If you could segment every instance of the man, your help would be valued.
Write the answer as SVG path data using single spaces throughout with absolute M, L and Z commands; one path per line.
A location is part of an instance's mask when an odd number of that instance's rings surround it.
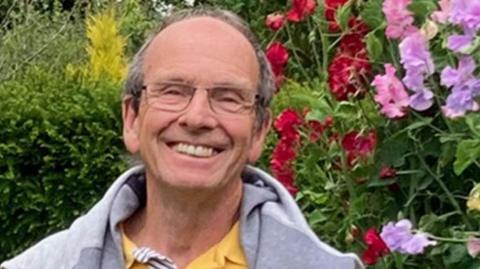
M 263 142 L 270 126 L 271 116 L 268 106 L 274 91 L 274 84 L 270 68 L 259 45 L 245 23 L 236 16 L 226 11 L 203 9 L 178 12 L 166 19 L 158 31 L 137 53 L 129 70 L 123 102 L 123 137 L 128 150 L 142 159 L 144 166 L 134 167 L 118 178 L 101 201 L 84 216 L 76 220 L 69 229 L 50 236 L 22 254 L 1 266 L 6 269 L 29 268 L 63 268 L 68 269 L 93 268 L 186 268 L 190 269 L 233 268 L 289 268 L 363 268 L 354 254 L 342 254 L 321 242 L 310 229 L 292 198 L 278 182 L 262 171 L 247 165 L 256 161 L 261 154 Z

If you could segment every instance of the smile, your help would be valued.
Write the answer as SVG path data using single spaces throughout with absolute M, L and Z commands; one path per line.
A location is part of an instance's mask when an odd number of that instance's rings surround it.
M 211 157 L 219 153 L 219 151 L 211 147 L 205 146 L 196 145 L 181 143 L 180 143 L 173 145 L 171 148 L 177 152 L 182 154 L 186 154 L 191 156 L 200 157 L 204 158 Z

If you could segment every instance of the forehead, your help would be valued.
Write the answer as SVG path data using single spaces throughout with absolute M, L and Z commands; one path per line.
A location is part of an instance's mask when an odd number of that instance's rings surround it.
M 220 20 L 209 17 L 194 17 L 174 23 L 163 30 L 153 39 L 144 56 L 144 66 L 145 82 L 148 83 L 165 77 L 174 76 L 205 83 L 223 83 L 227 81 L 241 81 L 251 87 L 256 87 L 259 75 L 259 64 L 253 47 L 243 34 L 230 25 Z

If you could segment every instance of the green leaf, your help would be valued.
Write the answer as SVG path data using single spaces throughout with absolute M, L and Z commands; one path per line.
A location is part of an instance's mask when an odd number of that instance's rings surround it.
M 413 3 L 408 6 L 408 9 L 413 12 L 416 17 L 420 17 L 424 18 L 425 14 L 429 14 L 433 11 L 437 9 L 437 7 L 436 0 L 414 0 Z
M 346 30 L 348 27 L 348 21 L 350 17 L 351 11 L 351 6 L 350 2 L 347 2 L 346 4 L 337 9 L 336 14 L 336 20 L 342 30 Z
M 477 138 L 480 138 L 480 115 L 475 113 L 471 113 L 473 114 L 469 114 L 466 118 L 466 122 L 469 128 L 472 132 Z
M 371 59 L 374 61 L 378 60 L 382 54 L 383 50 L 383 46 L 379 39 L 375 36 L 374 32 L 370 32 L 366 37 L 366 44 L 368 53 Z
M 360 15 L 363 20 L 369 27 L 373 29 L 378 27 L 383 24 L 384 20 L 384 16 L 382 12 L 382 0 L 369 0 L 369 2 L 368 0 L 361 11 L 360 10 Z
M 454 163 L 454 171 L 456 175 L 462 174 L 465 169 L 469 166 L 476 160 L 480 158 L 480 140 L 469 139 L 464 141 L 460 142 L 457 148 L 456 155 L 455 154 L 456 159 Z

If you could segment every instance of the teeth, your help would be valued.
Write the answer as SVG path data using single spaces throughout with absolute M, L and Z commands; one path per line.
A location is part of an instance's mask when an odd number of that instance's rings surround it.
M 173 147 L 174 150 L 178 152 L 188 154 L 193 156 L 202 157 L 208 157 L 212 156 L 216 153 L 214 149 L 209 147 L 197 146 L 181 143 L 179 143 Z

